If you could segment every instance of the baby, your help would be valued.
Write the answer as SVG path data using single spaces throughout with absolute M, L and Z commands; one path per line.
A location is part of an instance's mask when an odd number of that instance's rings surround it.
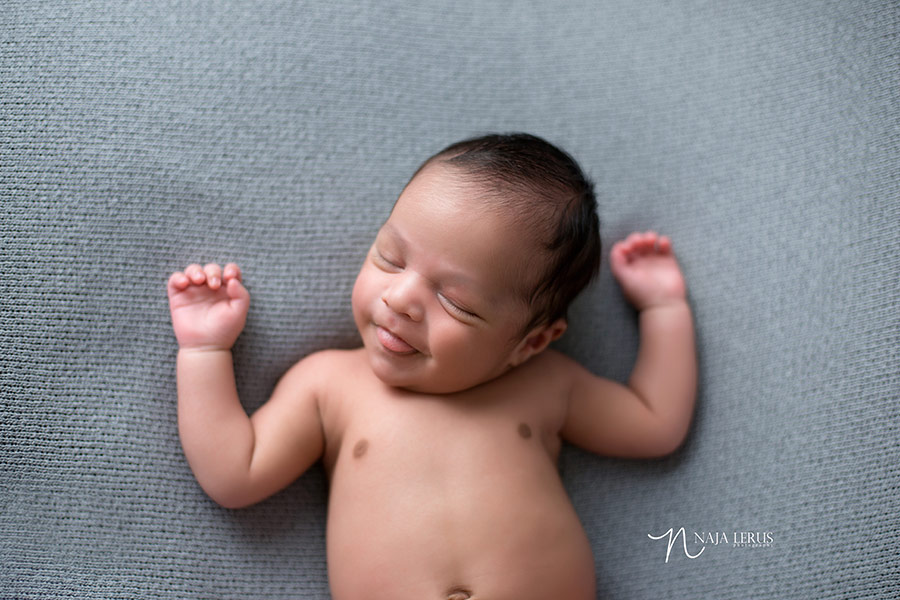
M 245 323 L 250 298 L 237 265 L 192 265 L 168 278 L 168 297 L 179 350 L 177 360 L 178 420 L 183 449 L 200 486 L 221 506 L 236 508 L 256 503 L 287 486 L 321 458 L 330 481 L 326 551 L 331 591 L 334 600 L 595 599 L 595 571 L 590 545 L 555 468 L 563 439 L 594 453 L 623 457 L 658 457 L 676 450 L 689 430 L 696 390 L 696 364 L 692 318 L 684 281 L 668 238 L 652 232 L 632 234 L 611 248 L 610 267 L 627 299 L 639 310 L 640 350 L 627 386 L 597 376 L 547 346 L 567 330 L 566 308 L 599 270 L 600 244 L 593 188 L 571 156 L 537 137 L 515 134 L 487 136 L 454 144 L 427 160 L 405 187 L 365 258 L 352 291 L 352 312 L 364 345 L 356 350 L 326 350 L 305 357 L 284 374 L 268 401 L 249 418 L 238 400 L 230 350 Z

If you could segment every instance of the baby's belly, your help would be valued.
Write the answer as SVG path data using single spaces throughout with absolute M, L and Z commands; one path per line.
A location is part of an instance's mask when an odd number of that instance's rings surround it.
M 538 439 L 471 439 L 448 442 L 409 439 L 403 435 L 388 442 L 350 439 L 333 472 L 328 524 L 328 568 L 334 600 L 421 600 L 472 599 L 499 600 L 594 599 L 594 564 L 588 540 L 560 481 L 554 464 Z

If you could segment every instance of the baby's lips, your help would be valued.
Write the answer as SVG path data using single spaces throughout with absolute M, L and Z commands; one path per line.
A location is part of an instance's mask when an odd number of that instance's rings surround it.
M 404 340 L 381 326 L 376 326 L 376 334 L 381 344 L 390 351 L 397 354 L 411 354 L 417 351 L 416 349 Z

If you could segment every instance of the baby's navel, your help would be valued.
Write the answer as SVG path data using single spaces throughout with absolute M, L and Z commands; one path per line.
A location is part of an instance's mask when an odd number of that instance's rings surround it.
M 360 439 L 355 445 L 353 451 L 353 455 L 355 458 L 359 458 L 363 456 L 366 452 L 368 448 L 369 444 L 368 440 L 364 439 Z
M 529 439 L 532 435 L 532 431 L 529 425 L 525 423 L 521 423 L 518 427 L 518 432 L 520 436 L 524 439 Z
M 448 591 L 447 600 L 467 600 L 472 597 L 472 593 L 467 589 L 460 587 L 455 587 Z

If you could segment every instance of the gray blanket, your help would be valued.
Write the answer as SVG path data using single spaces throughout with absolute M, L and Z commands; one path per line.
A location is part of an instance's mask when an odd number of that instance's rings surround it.
M 651 461 L 612 460 L 566 447 L 559 467 L 594 548 L 600 598 L 888 598 L 898 594 L 900 354 L 899 6 L 893 1 L 657 1 L 437 2 L 154 1 L 90 0 L 50 2 L 5 1 L 0 15 L 0 598 L 328 598 L 324 551 L 327 484 L 318 466 L 280 494 L 252 508 L 234 512 L 216 506 L 200 491 L 182 455 L 176 430 L 175 351 L 164 287 L 169 273 L 192 262 L 239 262 L 252 295 L 249 319 L 234 351 L 240 396 L 249 412 L 264 402 L 282 372 L 311 350 L 359 344 L 349 308 L 350 287 L 369 243 L 410 173 L 424 157 L 459 138 L 490 131 L 525 130 L 569 149 L 598 183 L 604 245 L 634 230 L 656 229 L 671 236 L 687 278 L 697 323 L 702 378 L 696 418 L 685 446 L 672 457 Z M 560 348 L 605 377 L 625 381 L 636 354 L 637 323 L 604 265 L 601 279 L 578 300 Z

